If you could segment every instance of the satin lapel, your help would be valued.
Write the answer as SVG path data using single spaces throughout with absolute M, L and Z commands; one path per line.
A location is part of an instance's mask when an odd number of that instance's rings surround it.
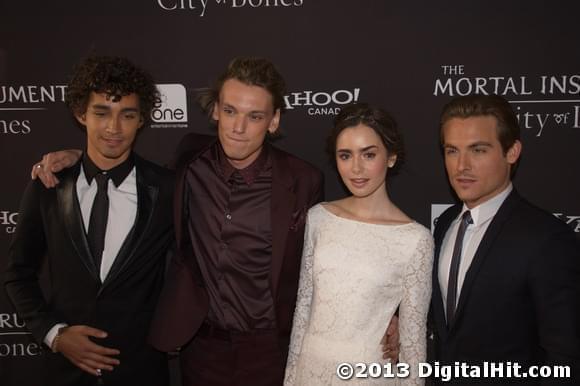
M 70 240 L 79 258 L 91 276 L 96 282 L 100 283 L 100 278 L 93 260 L 88 243 L 84 224 L 78 200 L 76 189 L 76 181 L 80 171 L 81 162 L 79 162 L 71 168 L 70 171 L 61 178 L 61 183 L 56 187 L 60 213 Z
M 158 198 L 159 191 L 159 187 L 150 183 L 142 166 L 136 160 L 137 199 L 137 212 L 134 225 L 125 239 L 105 280 L 102 287 L 104 287 L 116 278 L 135 258 L 136 253 L 151 224 Z
M 446 234 L 453 221 L 457 216 L 461 209 L 461 205 L 457 205 L 451 209 L 451 210 L 444 220 L 440 217 L 438 221 L 434 236 L 435 242 L 435 255 L 432 273 L 432 301 L 436 327 L 437 328 L 439 337 L 444 340 L 446 339 L 448 332 L 446 324 L 446 319 L 440 285 L 438 271 L 439 273 L 439 263 L 442 244 Z
M 272 157 L 272 183 L 271 206 L 272 246 L 272 257 L 270 283 L 274 302 L 276 302 L 278 290 L 278 285 L 284 259 L 287 238 L 291 223 L 292 213 L 295 206 L 296 196 L 292 190 L 294 182 L 291 171 L 286 159 L 277 152 L 274 148 L 270 148 Z
M 455 325 L 457 320 L 461 319 L 462 312 L 469 297 L 470 292 L 479 271 L 483 263 L 489 254 L 494 242 L 501 231 L 506 221 L 509 217 L 517 200 L 519 199 L 519 195 L 513 190 L 500 207 L 490 224 L 483 237 L 475 254 L 472 262 L 467 272 L 462 286 L 455 317 L 450 327 L 450 331 Z

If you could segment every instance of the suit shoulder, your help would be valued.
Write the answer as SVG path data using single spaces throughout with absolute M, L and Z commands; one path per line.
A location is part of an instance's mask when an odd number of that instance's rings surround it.
M 524 226 L 530 231 L 536 231 L 539 233 L 544 233 L 547 231 L 552 230 L 556 231 L 567 230 L 572 231 L 566 224 L 551 213 L 531 203 L 525 199 L 521 198 L 516 206 L 514 207 L 513 218 Z
M 148 160 L 136 155 L 135 158 L 136 167 L 140 169 L 145 172 L 155 175 L 158 179 L 169 180 L 173 179 L 175 175 L 174 171 Z
M 216 136 L 193 133 L 187 133 L 180 141 L 177 146 L 175 153 L 171 162 L 171 167 L 175 169 L 181 167 L 186 162 L 190 160 L 190 158 L 206 149 L 217 140 Z
M 56 188 L 46 188 L 38 178 L 34 180 L 29 180 L 25 186 L 24 195 L 28 194 L 29 195 L 39 196 L 43 195 L 52 194 L 56 192 Z M 60 180 L 63 177 L 57 175 Z

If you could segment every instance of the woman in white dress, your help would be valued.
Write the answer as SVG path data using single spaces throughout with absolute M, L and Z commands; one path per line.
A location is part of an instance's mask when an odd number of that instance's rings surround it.
M 337 365 L 347 362 L 355 369 L 350 384 L 424 384 L 417 376 L 418 363 L 425 361 L 426 333 L 426 320 L 430 297 L 433 244 L 431 234 L 426 228 L 411 219 L 390 201 L 386 186 L 386 177 L 401 163 L 403 154 L 402 140 L 394 120 L 385 111 L 365 104 L 359 103 L 346 106 L 336 118 L 334 128 L 329 140 L 329 149 L 334 156 L 338 171 L 351 196 L 340 200 L 318 204 L 309 210 L 306 228 L 305 241 L 298 295 L 285 378 L 285 385 L 315 386 L 320 385 L 343 385 L 345 381 L 337 375 Z M 399 309 L 400 365 L 391 365 L 382 359 L 381 338 L 397 308 Z M 341 376 L 349 376 L 349 370 L 341 369 Z M 366 367 L 355 363 L 366 363 Z

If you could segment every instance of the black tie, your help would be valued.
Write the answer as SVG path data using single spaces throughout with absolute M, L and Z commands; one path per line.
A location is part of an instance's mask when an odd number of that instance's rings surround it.
M 447 296 L 447 324 L 450 325 L 453 319 L 456 306 L 457 292 L 457 283 L 459 267 L 461 259 L 462 249 L 464 236 L 468 225 L 473 223 L 470 211 L 466 211 L 462 216 L 462 218 L 456 238 L 451 261 L 449 273 Z
M 109 205 L 109 199 L 107 194 L 108 180 L 108 175 L 99 172 L 95 177 L 97 185 L 97 192 L 93 204 L 90 217 L 88 235 L 88 241 L 96 268 L 100 273 L 100 267 L 104 248 L 106 228 L 107 224 Z

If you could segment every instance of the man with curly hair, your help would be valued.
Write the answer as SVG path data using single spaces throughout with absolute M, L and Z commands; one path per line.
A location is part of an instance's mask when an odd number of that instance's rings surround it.
M 76 70 L 67 89 L 66 102 L 82 129 L 86 131 L 86 150 L 76 164 L 56 175 L 59 183 L 56 189 L 46 189 L 39 180 L 30 182 L 23 195 L 18 226 L 10 246 L 4 285 L 9 296 L 35 338 L 46 345 L 45 356 L 47 373 L 44 377 L 47 385 L 168 385 L 167 357 L 146 344 L 146 338 L 163 281 L 166 252 L 172 239 L 171 202 L 173 182 L 173 173 L 139 157 L 132 149 L 137 133 L 149 120 L 158 92 L 150 76 L 124 58 L 92 56 L 84 60 Z M 50 289 L 42 288 L 39 283 L 39 269 L 47 261 Z

